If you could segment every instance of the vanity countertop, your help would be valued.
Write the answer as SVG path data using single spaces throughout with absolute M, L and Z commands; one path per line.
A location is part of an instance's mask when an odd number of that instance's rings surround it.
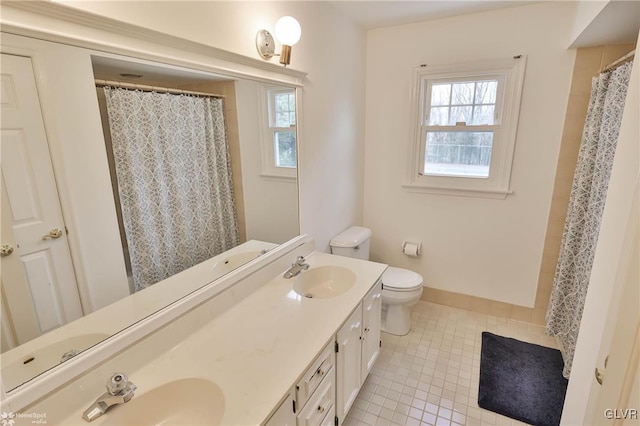
M 283 279 L 282 273 L 224 312 L 202 325 L 194 318 L 169 325 L 107 362 L 112 371 L 126 371 L 131 381 L 137 385 L 136 399 L 167 382 L 187 378 L 199 378 L 209 380 L 219 387 L 224 396 L 224 413 L 220 425 L 257 425 L 265 422 L 270 414 L 325 345 L 334 338 L 334 334 L 386 269 L 387 265 L 315 252 L 305 258 L 311 268 L 326 265 L 344 266 L 356 273 L 356 281 L 353 287 L 341 295 L 331 298 L 305 298 L 292 291 L 293 279 Z M 87 424 L 81 418 L 82 413 L 104 389 L 97 384 L 108 379 L 108 374 L 88 384 L 79 380 L 29 408 L 33 412 L 47 413 L 47 421 L 56 424 Z M 195 315 L 207 321 L 207 301 L 198 312 L 186 313 L 185 318 Z M 91 423 L 98 425 L 108 421 L 108 413 Z M 127 365 L 139 365 L 138 369 L 126 370 Z M 187 329 L 189 325 L 198 324 L 197 329 Z M 79 395 L 83 395 L 81 404 L 76 400 Z
M 2 380 L 5 388 L 10 390 L 60 363 L 61 355 L 70 350 L 81 351 L 113 335 L 197 289 L 221 276 L 225 271 L 218 271 L 216 267 L 235 255 L 273 249 L 277 244 L 254 240 L 250 240 L 168 278 L 140 292 L 135 293 L 54 330 L 42 335 L 0 355 L 0 366 L 2 370 Z M 24 364 L 24 360 L 34 356 L 38 361 Z

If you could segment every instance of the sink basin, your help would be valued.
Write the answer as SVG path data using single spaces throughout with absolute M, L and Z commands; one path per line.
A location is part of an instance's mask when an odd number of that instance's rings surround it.
M 112 407 L 101 417 L 95 423 L 102 425 L 117 425 L 121 426 L 132 425 L 213 425 L 220 424 L 224 414 L 225 400 L 221 389 L 216 385 L 208 380 L 193 378 L 188 378 L 170 382 L 145 392 L 138 388 L 137 393 L 129 402 Z M 135 383 L 135 378 L 131 381 Z
M 296 293 L 307 298 L 330 298 L 342 294 L 350 289 L 356 282 L 356 274 L 347 268 L 336 266 L 320 266 L 302 272 L 294 281 L 293 288 Z

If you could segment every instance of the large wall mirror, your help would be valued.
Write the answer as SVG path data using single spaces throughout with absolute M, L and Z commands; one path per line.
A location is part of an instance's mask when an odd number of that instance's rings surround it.
M 300 95 L 295 86 L 275 81 L 246 78 L 161 62 L 2 33 L 2 277 L 2 332 L 1 377 L 7 393 L 143 318 L 298 235 L 299 231 L 296 167 L 296 104 Z M 167 279 L 149 279 L 144 269 L 153 267 L 143 246 L 168 245 L 156 263 L 167 265 L 175 258 L 194 259 L 192 248 L 199 244 L 214 246 L 206 255 L 181 268 L 166 272 Z M 199 134 L 189 115 L 200 114 L 178 102 L 186 97 L 218 104 L 204 112 L 208 127 Z M 215 147 L 199 152 L 175 148 L 178 140 L 197 145 L 201 134 L 222 134 L 224 153 Z M 153 116 L 139 100 L 120 102 L 119 93 L 161 96 Z M 173 125 L 183 133 L 170 142 L 147 137 L 152 128 Z M 196 222 L 196 235 L 204 227 L 215 227 L 204 242 L 174 236 L 189 226 Z M 221 198 L 209 198 L 219 174 L 224 176 L 226 185 Z M 125 139 L 138 131 L 149 144 L 132 148 Z M 208 167 L 216 178 L 202 177 Z M 131 119 L 139 120 L 140 126 L 131 128 Z M 208 196 L 192 197 L 200 191 L 206 191 Z M 193 190 L 191 199 L 180 197 Z M 173 115 L 184 108 L 184 117 Z

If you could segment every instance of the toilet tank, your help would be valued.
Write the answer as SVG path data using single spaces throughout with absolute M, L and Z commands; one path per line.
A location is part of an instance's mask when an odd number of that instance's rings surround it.
M 349 257 L 369 260 L 370 248 L 370 238 L 372 234 L 371 230 L 368 228 L 357 226 L 352 226 L 335 237 L 330 241 L 331 253 L 334 254 Z

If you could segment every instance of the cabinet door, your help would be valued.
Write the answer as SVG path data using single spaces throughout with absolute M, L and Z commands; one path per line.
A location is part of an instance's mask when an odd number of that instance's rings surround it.
M 293 397 L 290 392 L 284 401 L 283 401 L 278 408 L 264 425 L 267 426 L 296 426 L 296 416 L 293 411 Z
M 336 415 L 341 425 L 355 400 L 361 387 L 361 369 L 362 349 L 361 344 L 362 322 L 362 305 L 360 304 L 343 326 L 337 333 L 337 347 L 338 351 L 336 355 Z
M 362 362 L 361 381 L 364 382 L 371 370 L 380 352 L 381 305 L 381 299 L 382 285 L 380 280 L 369 292 L 362 301 L 363 309 L 363 323 L 362 346 Z

